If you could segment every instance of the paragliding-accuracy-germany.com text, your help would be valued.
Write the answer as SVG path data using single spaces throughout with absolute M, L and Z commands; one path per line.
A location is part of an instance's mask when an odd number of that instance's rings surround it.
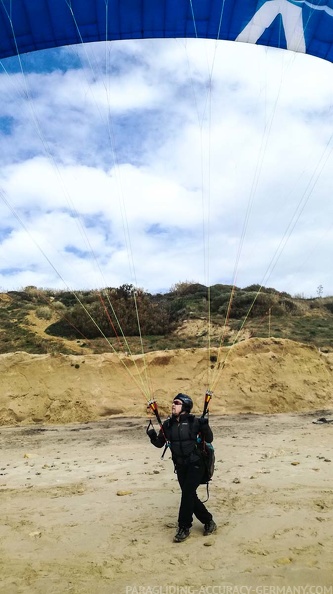
M 307 585 L 291 586 L 268 585 L 254 586 L 237 585 L 223 584 L 225 585 L 179 586 L 130 586 L 126 586 L 125 591 L 126 594 L 333 594 L 333 585 L 327 586 L 305 584 Z

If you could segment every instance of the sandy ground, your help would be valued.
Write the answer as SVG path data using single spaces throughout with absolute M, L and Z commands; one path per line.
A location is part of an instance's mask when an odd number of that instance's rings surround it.
M 277 586 L 316 586 L 316 594 L 323 594 L 322 586 L 333 588 L 333 452 L 333 424 L 313 424 L 320 417 L 332 418 L 332 411 L 262 415 L 250 414 L 211 416 L 217 459 L 217 468 L 210 490 L 209 506 L 218 525 L 217 534 L 203 538 L 201 526 L 195 520 L 190 538 L 182 544 L 173 544 L 179 499 L 179 491 L 169 454 L 161 461 L 161 452 L 150 445 L 145 434 L 145 418 L 119 418 L 81 424 L 4 427 L 0 429 L 1 454 L 0 493 L 2 522 L 0 528 L 0 591 L 6 594 L 32 593 L 37 594 L 88 593 L 113 594 L 226 594 L 229 585 L 233 594 L 243 585 L 255 588 L 272 587 L 271 594 L 277 594 Z M 200 487 L 204 499 L 205 487 Z

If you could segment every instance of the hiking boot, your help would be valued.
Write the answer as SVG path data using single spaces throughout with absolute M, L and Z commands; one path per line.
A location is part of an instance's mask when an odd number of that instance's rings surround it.
M 213 519 L 210 522 L 204 525 L 204 530 L 203 535 L 206 536 L 211 534 L 217 530 L 217 526 Z
M 188 538 L 190 534 L 190 529 L 186 527 L 179 527 L 178 531 L 175 536 L 174 538 L 174 542 L 181 542 Z

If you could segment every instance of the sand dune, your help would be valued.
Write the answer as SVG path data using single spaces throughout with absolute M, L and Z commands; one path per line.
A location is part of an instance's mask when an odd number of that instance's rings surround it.
M 332 354 L 326 355 L 314 348 L 287 340 L 267 339 L 249 339 L 230 349 L 220 350 L 192 349 L 151 353 L 144 357 L 109 354 L 99 355 L 30 355 L 20 352 L 0 356 L 0 424 L 85 422 L 111 416 L 145 416 L 147 400 L 152 397 L 156 398 L 162 411 L 166 413 L 169 409 L 170 398 L 181 391 L 188 393 L 194 398 L 196 412 L 200 411 L 206 388 L 214 384 L 214 398 L 210 409 L 216 414 L 245 412 L 262 413 L 302 411 L 328 408 L 332 405 L 333 383 L 333 363 Z

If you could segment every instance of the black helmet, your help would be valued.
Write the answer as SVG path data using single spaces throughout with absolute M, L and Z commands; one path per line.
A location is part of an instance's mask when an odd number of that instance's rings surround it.
M 189 413 L 193 407 L 193 402 L 191 398 L 188 395 L 180 393 L 178 395 L 174 397 L 174 400 L 179 400 L 183 403 L 182 410 Z

